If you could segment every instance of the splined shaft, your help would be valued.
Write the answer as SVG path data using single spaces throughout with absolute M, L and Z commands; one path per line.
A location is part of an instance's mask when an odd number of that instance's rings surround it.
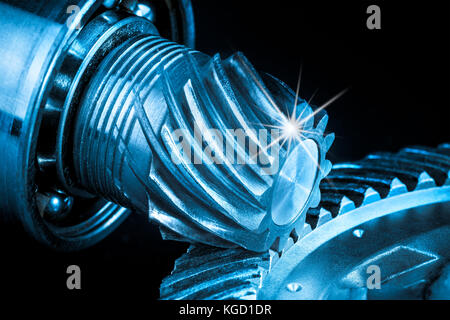
M 111 52 L 100 65 L 81 101 L 74 132 L 74 165 L 77 179 L 86 189 L 121 205 L 148 214 L 150 219 L 159 223 L 164 238 L 229 247 L 239 245 L 256 252 L 283 246 L 289 235 L 303 233 L 306 209 L 318 205 L 320 199 L 318 184 L 332 167 L 325 155 L 333 140 L 333 135 L 323 136 L 327 118 L 323 112 L 315 120 L 311 108 L 304 100 L 295 98 L 295 94 L 281 82 L 269 76 L 265 76 L 265 84 L 244 56 L 238 53 L 223 61 L 218 54 L 212 57 L 153 35 L 144 35 L 130 39 Z M 279 127 L 293 111 L 302 124 L 300 140 L 281 145 L 283 141 L 271 128 Z M 304 198 L 301 207 L 280 206 L 292 192 L 293 203 L 299 203 L 296 198 Z M 243 133 L 244 140 L 236 139 L 236 132 Z M 261 138 L 261 128 L 270 134 Z M 280 175 L 288 162 L 290 166 Z M 298 184 L 305 179 L 305 185 Z

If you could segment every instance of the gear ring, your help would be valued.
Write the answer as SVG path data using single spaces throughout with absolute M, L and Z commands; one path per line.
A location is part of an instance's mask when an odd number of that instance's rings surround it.
M 318 209 L 310 209 L 307 216 L 307 222 L 312 231 L 299 238 L 290 238 L 285 248 L 279 253 L 272 251 L 258 255 L 239 249 L 222 250 L 208 247 L 191 247 L 188 252 L 176 261 L 174 270 L 162 283 L 160 290 L 162 299 L 359 299 L 396 298 L 430 298 L 433 282 L 446 267 L 450 254 L 448 239 L 450 224 L 447 212 L 450 199 L 450 144 L 444 144 L 435 149 L 420 147 L 406 148 L 395 154 L 382 153 L 370 155 L 360 162 L 335 165 L 329 176 L 329 181 L 321 184 L 322 200 Z M 390 272 L 384 276 L 382 290 L 368 290 L 362 280 L 363 270 L 369 263 L 381 265 Z M 390 237 L 380 237 L 376 230 L 390 231 Z M 399 266 L 395 259 L 412 264 Z M 357 247 L 346 244 L 359 240 Z M 347 261 L 348 265 L 342 265 L 341 260 Z M 357 257 L 356 261 L 350 261 L 350 257 Z M 327 261 L 322 264 L 316 261 Z

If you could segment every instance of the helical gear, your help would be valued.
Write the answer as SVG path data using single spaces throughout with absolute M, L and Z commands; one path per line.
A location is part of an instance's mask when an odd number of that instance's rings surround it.
M 253 251 L 263 252 L 270 248 L 277 250 L 284 247 L 290 235 L 297 236 L 303 233 L 307 208 L 318 206 L 320 200 L 319 183 L 331 169 L 331 163 L 324 158 L 334 139 L 334 134 L 324 135 L 328 117 L 324 111 L 315 115 L 306 101 L 296 98 L 294 93 L 285 85 L 271 76 L 265 76 L 265 83 L 243 55 L 238 53 L 223 61 L 217 54 L 214 58 L 150 34 L 131 39 L 111 52 L 99 67 L 82 101 L 75 132 L 74 145 L 76 179 L 86 189 L 122 205 L 148 214 L 149 218 L 159 224 L 164 239 L 178 240 L 224 247 L 240 246 Z M 317 158 L 311 171 L 303 173 L 312 176 L 304 205 L 294 211 L 290 220 L 278 224 L 271 209 L 273 186 L 278 174 L 267 175 L 259 164 L 231 164 L 212 135 L 204 133 L 213 128 L 226 138 L 230 129 L 242 129 L 246 135 L 267 158 L 271 156 L 254 133 L 259 129 L 278 125 L 290 115 L 296 109 L 295 118 L 302 123 L 300 141 L 293 142 L 291 148 L 308 143 L 316 152 Z M 180 155 L 176 133 L 179 128 L 183 131 L 194 156 L 203 159 L 206 146 L 223 164 L 192 164 Z M 282 170 L 284 162 L 291 155 L 287 143 L 280 149 L 280 169 L 276 173 Z M 234 149 L 238 157 L 244 158 L 250 154 L 241 144 Z M 196 140 L 196 127 L 203 135 L 203 141 Z M 299 171 L 303 164 L 294 160 L 295 166 Z M 277 142 L 270 136 L 268 144 Z M 181 163 L 174 164 L 173 156 Z
M 406 148 L 395 154 L 387 153 L 374 153 L 360 161 L 335 165 L 327 179 L 321 183 L 322 200 L 319 207 L 308 211 L 306 221 L 307 231 L 298 237 L 290 237 L 285 247 L 279 252 L 271 250 L 265 253 L 257 254 L 240 249 L 222 249 L 205 246 L 191 246 L 187 252 L 175 262 L 174 271 L 163 280 L 160 289 L 161 299 L 274 299 L 278 297 L 284 280 L 294 268 L 320 248 L 325 242 L 342 241 L 338 236 L 346 232 L 352 232 L 354 238 L 362 238 L 365 231 L 357 226 L 367 222 L 371 222 L 381 217 L 386 217 L 383 223 L 406 223 L 405 231 L 408 224 L 418 223 L 418 225 L 431 224 L 430 229 L 436 229 L 434 237 L 419 245 L 416 239 L 409 244 L 396 246 L 368 261 L 380 261 L 396 254 L 402 257 L 403 265 L 396 275 L 400 276 L 421 268 L 428 268 L 434 264 L 446 265 L 450 258 L 450 250 L 448 242 L 449 231 L 450 175 L 450 144 L 442 144 L 436 149 L 425 147 L 412 147 Z M 335 298 L 350 298 L 367 299 L 368 290 L 363 283 L 350 288 L 346 287 L 337 294 L 334 289 Z M 295 296 L 296 291 L 300 291 L 301 286 L 295 283 L 288 285 L 282 298 L 333 298 L 333 293 L 325 297 L 307 290 L 303 295 Z M 432 281 L 439 277 L 429 271 L 421 276 L 426 278 L 407 285 L 416 289 L 418 285 L 425 293 L 420 293 L 419 297 L 426 298 L 426 287 L 432 287 Z M 388 241 L 405 230 L 389 230 L 391 233 L 373 235 L 381 242 Z M 430 205 L 447 205 L 443 212 L 432 219 L 428 217 Z M 299 272 L 307 278 L 315 270 L 303 269 Z M 408 261 L 417 257 L 420 261 L 415 265 L 408 267 Z M 339 256 L 339 246 L 335 245 L 332 250 L 334 256 Z M 394 213 L 405 211 L 403 218 L 396 217 Z M 345 281 L 354 281 L 356 270 Z M 326 261 L 328 257 L 316 257 L 314 261 Z M 364 245 L 355 251 L 365 251 Z M 444 266 L 439 270 L 446 270 Z

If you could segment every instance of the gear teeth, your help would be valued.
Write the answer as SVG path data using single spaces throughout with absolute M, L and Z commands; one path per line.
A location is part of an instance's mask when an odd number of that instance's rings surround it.
M 394 178 L 391 183 L 389 192 L 387 196 L 388 197 L 396 196 L 397 195 L 408 192 L 406 185 L 401 182 L 398 178 Z
M 418 182 L 416 188 L 416 190 L 419 190 L 434 187 L 436 186 L 435 182 L 426 171 L 425 171 L 421 173 L 418 178 Z
M 194 224 L 187 220 L 176 219 L 169 215 L 166 215 L 164 212 L 154 209 L 149 212 L 149 219 L 160 222 L 160 229 L 163 240 L 185 241 L 192 243 L 201 243 L 205 244 L 214 243 L 217 247 L 227 248 L 235 246 L 231 243 L 199 228 Z M 173 230 L 177 230 L 183 234 L 180 234 Z M 161 223 L 162 220 L 165 223 Z
M 303 245 L 302 238 L 310 232 L 339 216 L 347 213 L 358 207 L 362 207 L 369 204 L 374 204 L 382 198 L 388 198 L 423 189 L 440 187 L 445 179 L 446 189 L 450 182 L 449 174 L 450 164 L 450 155 L 446 157 L 446 151 L 450 149 L 450 144 L 442 144 L 437 150 L 424 147 L 405 148 L 396 154 L 377 154 L 368 156 L 365 160 L 355 163 L 346 163 L 335 165 L 328 181 L 321 183 L 320 187 L 322 191 L 320 208 L 309 208 L 306 217 L 306 221 L 302 226 L 299 222 L 286 240 L 284 245 L 277 239 L 277 245 L 267 253 L 267 260 L 269 264 L 268 270 L 272 270 L 273 266 L 281 260 L 290 247 Z M 248 291 L 251 298 L 255 296 L 250 289 L 244 287 L 240 292 Z M 360 293 L 364 298 L 364 290 Z M 190 282 L 196 287 L 196 283 Z M 219 258 L 218 263 L 222 263 Z M 257 279 L 262 279 L 265 275 Z M 434 170 L 429 172 L 430 168 Z
M 160 289 L 161 299 L 241 299 L 256 298 L 256 289 L 261 286 L 262 278 L 269 269 L 270 258 L 268 254 L 258 254 L 239 249 L 225 249 L 227 250 L 204 246 L 190 247 L 188 252 L 181 257 L 176 261 L 174 270 L 169 277 L 165 278 L 162 283 Z M 228 290 L 223 290 L 220 288 L 212 288 L 210 284 L 213 280 L 216 284 L 218 280 Z M 202 283 L 202 285 L 191 287 L 192 280 L 196 283 Z M 193 268 L 197 272 L 190 272 Z M 221 276 L 217 280 L 217 275 Z
M 381 199 L 380 195 L 377 191 L 370 187 L 365 191 L 364 195 L 364 199 L 362 205 L 366 205 L 377 201 Z
M 331 134 L 326 135 L 324 139 L 324 151 L 327 152 L 328 152 L 331 147 L 333 143 L 335 138 L 335 134 L 333 133 L 329 133 Z
M 386 163 L 377 164 L 371 161 L 364 160 L 364 161 L 359 162 L 360 168 L 356 173 L 362 174 L 369 173 L 375 173 L 387 176 L 391 176 L 392 178 L 397 177 L 407 186 L 409 192 L 416 188 L 420 174 L 424 171 L 417 168 L 406 167 L 398 167 L 395 162 L 390 164 Z
M 301 237 L 299 238 L 302 238 L 308 234 L 312 231 L 312 227 L 309 223 L 305 223 L 304 226 Z
M 322 166 L 322 168 L 321 166 L 323 176 L 326 177 L 330 172 L 333 166 L 331 162 L 332 161 L 326 160 Z
M 450 154 L 448 153 L 446 148 L 436 149 L 420 146 L 416 146 L 414 147 L 408 147 L 403 149 L 398 153 L 401 154 L 411 154 L 420 155 L 427 158 L 431 159 L 435 159 L 439 161 L 446 162 L 444 163 L 450 164 L 450 160 L 449 158 Z
M 307 222 L 311 229 L 314 229 L 324 224 L 333 219 L 332 213 L 329 211 L 323 208 L 313 208 L 308 211 L 307 218 Z
M 312 199 L 310 205 L 311 208 L 316 208 L 320 203 L 321 194 L 320 193 L 320 189 L 319 191 L 318 189 L 313 192 Z
M 320 208 L 319 213 L 318 219 L 317 226 L 318 227 L 322 225 L 331 220 L 332 220 L 332 214 L 327 210 L 323 208 Z
M 293 241 L 296 242 L 303 237 L 312 230 L 311 225 L 305 220 L 305 222 L 299 223 L 291 233 L 291 237 L 295 240 Z
M 269 249 L 269 256 L 270 268 L 269 270 L 274 266 L 279 259 L 280 258 L 280 254 L 277 252 L 271 249 Z
M 393 164 L 400 169 L 405 169 L 410 170 L 416 168 L 420 168 L 425 171 L 435 180 L 436 184 L 440 185 L 444 184 L 445 180 L 447 176 L 448 169 L 450 169 L 450 165 L 444 161 L 429 156 L 425 156 L 421 154 L 412 154 L 410 153 L 405 156 L 394 155 L 387 153 L 376 153 L 378 154 L 369 155 L 366 159 L 367 161 L 372 163 L 375 162 L 379 164 L 387 164 L 388 166 Z
M 358 207 L 378 202 L 381 198 L 394 197 L 408 192 L 441 186 L 443 181 L 443 173 L 446 174 L 445 186 L 449 184 L 449 163 L 450 157 L 444 156 L 443 151 L 450 149 L 447 144 L 438 150 L 430 150 L 426 148 L 418 147 L 405 149 L 394 155 L 389 156 L 385 154 L 372 155 L 359 163 L 335 165 L 329 181 L 321 184 L 322 194 L 321 208 L 309 208 L 306 217 L 306 222 L 302 225 L 298 224 L 293 230 L 283 246 L 279 240 L 277 251 L 271 250 L 267 253 L 267 260 L 269 264 L 269 271 L 277 263 L 292 246 L 302 245 L 302 238 L 312 230 L 327 223 L 335 217 L 345 214 Z M 257 285 L 253 287 L 242 286 L 239 292 L 244 292 L 251 298 L 255 297 L 254 291 Z M 220 256 L 217 263 L 221 263 L 225 256 Z M 437 184 L 435 177 L 440 177 Z M 429 173 L 430 167 L 435 170 Z M 261 280 L 264 274 L 257 279 Z M 200 263 L 196 260 L 195 265 Z M 238 294 L 244 297 L 243 293 Z M 194 254 L 194 259 L 198 256 Z
M 338 215 L 342 215 L 356 208 L 355 203 L 347 197 L 345 196 L 343 196 L 339 206 Z
M 282 251 L 282 254 L 288 250 L 292 245 L 294 245 L 295 242 L 294 242 L 293 238 L 289 237 L 287 241 L 285 246 Z

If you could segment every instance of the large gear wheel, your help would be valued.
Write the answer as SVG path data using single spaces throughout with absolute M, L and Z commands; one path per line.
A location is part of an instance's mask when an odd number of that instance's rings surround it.
M 204 246 L 193 246 L 175 262 L 174 271 L 161 283 L 160 292 L 162 299 L 381 299 L 406 299 L 449 298 L 448 275 L 450 252 L 450 144 L 442 144 L 437 148 L 415 147 L 405 148 L 396 154 L 384 153 L 371 154 L 361 161 L 335 165 L 327 180 L 321 183 L 322 200 L 319 207 L 308 211 L 304 232 L 289 239 L 285 247 L 279 252 L 272 251 L 256 254 L 240 249 L 223 249 Z M 367 284 L 367 271 L 370 266 L 378 266 L 381 271 L 381 287 L 370 291 Z

